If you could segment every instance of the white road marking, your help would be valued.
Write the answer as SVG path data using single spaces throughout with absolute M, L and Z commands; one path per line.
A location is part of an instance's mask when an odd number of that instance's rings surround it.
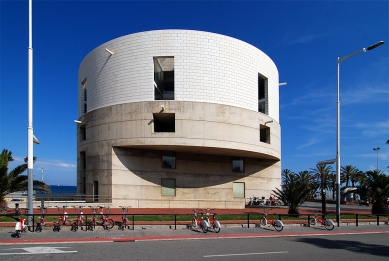
M 71 248 L 69 247 L 29 247 L 27 248 L 11 248 L 6 250 L 23 250 L 24 252 L 21 251 L 13 253 L 0 253 L 0 255 L 22 255 L 41 254 L 58 254 L 71 253 L 75 253 L 78 251 L 64 251 L 59 248 Z
M 250 253 L 234 254 L 229 254 L 213 255 L 208 255 L 204 256 L 204 258 L 211 257 L 219 257 L 236 256 L 241 256 L 254 255 L 258 255 L 275 254 L 282 254 L 289 253 L 286 251 L 282 251 L 278 252 L 270 252 L 254 253 Z

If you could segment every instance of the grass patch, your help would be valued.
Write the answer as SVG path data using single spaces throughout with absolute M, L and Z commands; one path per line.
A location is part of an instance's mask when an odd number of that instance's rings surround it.
M 20 217 L 14 216 L 1 216 L 0 218 L 0 222 L 17 222 L 19 218 Z

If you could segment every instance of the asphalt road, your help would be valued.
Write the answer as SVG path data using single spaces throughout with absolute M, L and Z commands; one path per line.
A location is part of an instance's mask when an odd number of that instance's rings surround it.
M 247 238 L 213 239 L 174 240 L 160 241 L 144 241 L 101 243 L 63 244 L 18 245 L 0 246 L 0 260 L 32 260 L 36 261 L 41 260 L 106 260 L 163 260 L 176 261 L 204 260 L 208 261 L 219 260 L 251 260 L 301 260 L 330 261 L 341 260 L 367 260 L 371 261 L 380 260 L 388 260 L 389 251 L 388 234 L 373 234 L 304 236 L 265 238 Z

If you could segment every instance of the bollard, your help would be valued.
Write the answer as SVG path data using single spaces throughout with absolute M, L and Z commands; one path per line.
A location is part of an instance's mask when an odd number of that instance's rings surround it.
M 15 203 L 15 215 L 20 215 L 19 207 L 19 203 Z

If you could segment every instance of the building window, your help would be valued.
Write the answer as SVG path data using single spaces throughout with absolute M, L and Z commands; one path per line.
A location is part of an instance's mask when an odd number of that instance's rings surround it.
M 86 169 L 86 153 L 84 152 L 80 152 L 80 166 L 82 171 L 85 171 Z
M 154 100 L 174 100 L 174 57 L 153 57 L 154 65 Z
M 260 125 L 260 142 L 262 142 L 270 144 L 270 128 L 264 125 Z
M 94 181 L 93 184 L 93 198 L 94 202 L 98 202 L 99 200 L 99 196 L 98 185 L 98 181 Z
M 242 172 L 243 174 L 244 170 L 244 159 L 242 158 L 234 158 L 232 161 L 232 166 L 233 172 Z
M 163 196 L 176 196 L 176 180 L 174 179 L 161 179 L 162 195 Z
M 267 101 L 268 97 L 267 92 L 268 94 L 268 82 L 267 78 L 259 74 L 258 77 L 258 111 L 265 114 L 268 114 L 267 107 Z
M 86 130 L 85 126 L 81 126 L 80 129 L 80 141 L 85 141 L 86 139 Z
M 174 152 L 163 152 L 162 155 L 162 167 L 164 168 L 168 168 L 175 169 L 176 167 L 176 157 Z
M 175 132 L 175 114 L 173 113 L 155 113 L 153 114 L 154 132 Z
M 233 185 L 233 197 L 236 198 L 245 198 L 245 183 L 243 182 L 234 182 Z
M 83 177 L 83 182 L 82 186 L 83 190 L 81 193 L 85 194 L 86 192 L 86 177 Z
M 81 84 L 82 84 L 83 90 L 83 96 L 84 110 L 84 114 L 87 113 L 87 81 L 88 80 L 84 79 Z

